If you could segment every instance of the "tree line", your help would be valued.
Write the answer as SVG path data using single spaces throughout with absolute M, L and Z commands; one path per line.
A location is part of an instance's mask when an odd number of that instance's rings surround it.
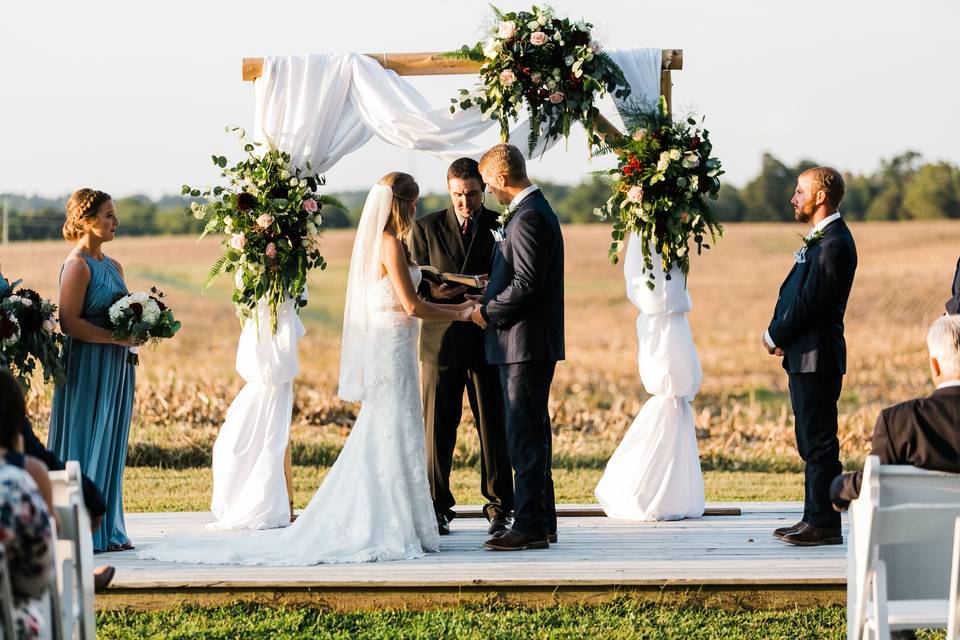
M 846 194 L 841 210 L 850 220 L 912 220 L 960 218 L 960 169 L 950 162 L 924 162 L 919 152 L 907 151 L 892 158 L 882 160 L 878 169 L 869 175 L 845 174 Z M 741 188 L 725 183 L 713 205 L 721 220 L 728 222 L 772 222 L 793 220 L 793 211 L 789 202 L 794 191 L 796 175 L 818 163 L 805 159 L 790 167 L 770 154 L 763 154 L 760 173 Z M 179 234 L 200 234 L 204 224 L 189 214 L 190 197 L 167 196 L 154 200 L 140 194 L 115 200 L 124 236 Z M 59 198 L 30 197 L 14 194 L 0 194 L 0 202 L 6 201 L 9 225 L 7 235 L 10 240 L 60 239 L 67 196 Z M 555 184 L 547 180 L 536 180 L 563 223 L 600 222 L 592 211 L 604 203 L 611 194 L 611 182 L 606 175 L 593 175 L 576 185 Z M 352 227 L 359 217 L 367 191 L 348 191 L 334 194 L 347 209 L 325 207 L 322 211 L 325 227 L 334 228 Z M 418 205 L 418 215 L 445 208 L 451 203 L 446 192 L 422 195 Z M 498 211 L 500 207 L 488 197 L 487 206 Z

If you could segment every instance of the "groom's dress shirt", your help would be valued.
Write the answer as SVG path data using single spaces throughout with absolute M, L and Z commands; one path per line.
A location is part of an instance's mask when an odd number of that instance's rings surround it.
M 897 464 L 912 465 L 918 468 L 956 473 L 960 472 L 960 380 L 940 384 L 931 396 L 907 401 L 883 410 L 878 418 L 872 435 L 871 454 L 879 457 L 881 464 Z M 863 471 L 839 475 L 831 484 L 831 501 L 838 507 L 845 509 L 860 494 Z
M 508 206 L 509 209 L 514 210 L 518 207 L 521 202 L 535 191 L 539 190 L 539 188 L 536 184 L 532 184 L 521 191 L 513 198 Z
M 773 316 L 764 337 L 771 347 L 775 346 L 784 351 L 783 366 L 789 373 L 835 372 L 843 375 L 846 370 L 846 346 L 844 336 L 844 316 L 857 265 L 856 247 L 851 233 L 840 214 L 836 212 L 814 227 L 810 234 L 822 232 L 819 240 L 808 247 L 804 262 L 796 262 L 781 286 Z
M 841 215 L 839 211 L 838 211 L 826 217 L 815 225 L 812 228 L 807 237 L 813 237 L 815 234 L 823 229 L 834 221 L 840 219 Z M 763 336 L 770 348 L 776 348 L 777 346 L 773 341 L 768 329 Z

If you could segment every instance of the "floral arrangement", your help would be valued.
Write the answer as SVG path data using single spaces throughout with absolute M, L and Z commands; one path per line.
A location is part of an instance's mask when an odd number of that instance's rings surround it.
M 41 297 L 35 290 L 24 288 L 13 291 L 20 281 L 10 284 L 0 276 L 0 362 L 11 369 L 17 379 L 26 389 L 30 388 L 32 374 L 39 363 L 45 382 L 61 383 L 66 379 L 60 355 L 63 337 L 57 332 L 56 305 Z
M 149 341 L 155 345 L 162 339 L 172 338 L 180 328 L 181 323 L 175 319 L 172 312 L 161 300 L 164 296 L 163 292 L 151 286 L 150 292 L 135 292 L 118 298 L 109 308 L 108 316 L 112 326 L 112 334 L 115 339 Z M 139 347 L 130 347 L 128 361 L 135 365 L 139 363 Z
M 245 159 L 229 167 L 225 156 L 211 156 L 228 185 L 201 190 L 184 184 L 181 194 L 206 198 L 206 203 L 193 202 L 189 210 L 196 218 L 208 220 L 201 238 L 209 233 L 225 233 L 222 243 L 224 253 L 211 268 L 204 290 L 224 272 L 235 274 L 235 288 L 232 299 L 239 317 L 257 317 L 256 308 L 259 300 L 264 299 L 269 306 L 272 332 L 276 332 L 278 306 L 288 299 L 295 299 L 297 310 L 306 304 L 304 293 L 308 271 L 314 268 L 325 269 L 326 263 L 320 252 L 320 237 L 323 221 L 320 211 L 325 204 L 345 208 L 337 199 L 316 193 L 326 183 L 323 177 L 312 172 L 309 161 L 304 168 L 292 166 L 290 155 L 271 146 L 264 154 L 254 153 L 261 143 L 244 144 Z M 242 139 L 246 136 L 243 129 L 227 127 Z
M 447 57 L 471 60 L 482 63 L 480 70 L 481 83 L 476 91 L 460 90 L 459 97 L 451 98 L 451 112 L 476 106 L 500 122 L 502 140 L 506 141 L 509 135 L 509 123 L 526 104 L 532 121 L 528 147 L 532 154 L 544 126 L 547 138 L 568 137 L 572 121 L 578 121 L 585 127 L 590 145 L 601 142 L 593 128 L 594 119 L 600 114 L 594 102 L 608 92 L 624 98 L 631 91 L 621 70 L 592 36 L 593 24 L 556 17 L 551 8 L 534 6 L 530 11 L 504 13 L 493 7 L 496 22 L 488 39 L 471 47 L 464 45 L 460 50 L 448 53 Z
M 724 229 L 706 200 L 716 198 L 720 188 L 721 162 L 714 157 L 708 131 L 692 117 L 682 122 L 674 122 L 667 109 L 665 99 L 661 97 L 655 109 L 635 104 L 627 108 L 624 118 L 628 134 L 608 147 L 598 150 L 597 154 L 613 151 L 617 156 L 617 167 L 606 172 L 614 176 L 613 193 L 604 206 L 594 211 L 600 218 L 613 220 L 613 241 L 608 255 L 615 265 L 628 233 L 636 233 L 643 241 L 644 272 L 649 272 L 648 288 L 654 289 L 651 246 L 658 252 L 667 280 L 671 267 L 678 265 L 685 277 L 689 270 L 689 241 L 693 239 L 698 254 L 711 246 L 704 241 L 708 233 L 713 243 Z

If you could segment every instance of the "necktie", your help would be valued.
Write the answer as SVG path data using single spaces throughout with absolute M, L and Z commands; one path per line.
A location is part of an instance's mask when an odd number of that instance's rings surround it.
M 461 237 L 464 239 L 468 239 L 470 232 L 470 228 L 471 218 L 465 218 L 460 228 Z

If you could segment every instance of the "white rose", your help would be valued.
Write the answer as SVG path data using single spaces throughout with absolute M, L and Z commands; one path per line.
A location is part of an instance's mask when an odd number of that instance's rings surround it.
M 289 182 L 289 186 L 293 186 L 294 187 L 298 186 L 299 182 L 297 178 L 290 178 Z
M 286 180 L 290 178 L 290 172 L 286 170 L 281 171 L 281 172 L 280 176 L 282 180 Z
M 318 213 L 314 218 L 314 221 L 315 225 L 319 227 L 322 226 L 322 215 Z
M 494 38 L 490 38 L 483 44 L 483 53 L 486 58 L 491 59 L 495 59 L 502 49 L 501 41 Z
M 681 157 L 681 153 L 679 149 L 673 149 L 669 150 L 669 158 L 672 160 L 679 160 Z
M 526 27 L 532 31 L 538 30 L 540 26 L 540 23 L 536 20 L 532 20 L 527 23 Z
M 504 21 L 499 24 L 498 33 L 498 37 L 505 39 L 512 37 L 516 31 L 516 23 L 513 21 Z
M 304 178 L 305 179 L 300 179 L 299 183 L 299 187 L 304 188 L 308 186 L 308 181 Z

